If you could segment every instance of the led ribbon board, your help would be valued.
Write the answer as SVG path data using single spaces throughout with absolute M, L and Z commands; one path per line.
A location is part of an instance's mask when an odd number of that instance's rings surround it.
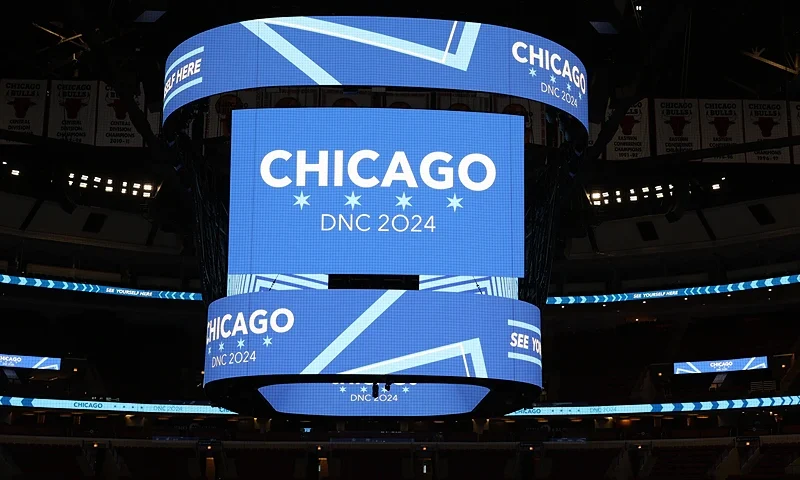
M 0 354 L 0 367 L 7 367 L 27 369 L 54 370 L 60 370 L 61 362 L 61 358 L 16 355 L 10 354 Z
M 517 116 L 468 112 L 386 109 L 327 108 L 323 109 L 259 109 L 234 111 L 231 156 L 231 182 L 228 274 L 341 274 L 460 275 L 524 277 L 523 118 Z
M 715 373 L 737 371 L 743 371 L 761 369 L 766 369 L 768 365 L 768 360 L 765 355 L 760 357 L 756 357 L 722 360 L 683 362 L 673 363 L 673 370 L 675 375 L 682 374 Z
M 260 391 L 274 408 L 289 413 L 317 415 L 343 415 L 392 416 L 441 415 L 471 411 L 489 390 L 485 387 L 505 381 L 542 386 L 540 315 L 537 308 L 527 303 L 506 298 L 413 291 L 345 290 L 245 293 L 217 300 L 209 306 L 204 384 L 245 377 L 258 377 L 265 385 Z M 382 392 L 376 400 L 371 397 L 371 382 L 390 374 L 402 383 Z M 362 376 L 367 385 L 333 383 L 337 375 L 347 375 L 347 383 Z M 329 376 L 330 384 L 321 383 L 312 376 Z
M 410 18 L 364 17 L 285 17 L 253 20 L 222 26 L 199 34 L 185 41 L 169 55 L 164 80 L 164 119 L 183 105 L 215 94 L 262 87 L 364 85 L 479 91 L 524 98 L 550 105 L 573 115 L 588 129 L 588 80 L 585 67 L 573 53 L 556 43 L 536 35 L 504 27 L 468 22 Z

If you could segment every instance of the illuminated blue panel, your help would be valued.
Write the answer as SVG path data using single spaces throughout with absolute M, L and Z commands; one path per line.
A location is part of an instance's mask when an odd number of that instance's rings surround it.
M 480 91 L 525 98 L 554 106 L 574 116 L 588 129 L 587 77 L 585 67 L 575 55 L 560 45 L 533 34 L 494 25 L 431 19 L 372 17 L 287 17 L 253 20 L 219 27 L 199 34 L 185 41 L 169 55 L 164 80 L 164 121 L 179 107 L 196 100 L 216 94 L 259 87 L 365 85 Z
M 13 276 L 0 274 L 0 284 L 35 287 L 42 288 L 74 292 L 81 292 L 135 297 L 142 298 L 151 298 L 175 300 L 202 300 L 201 294 L 190 292 L 183 292 L 152 290 L 146 290 L 118 287 L 54 280 L 46 280 L 37 278 Z
M 675 375 L 682 374 L 712 373 L 766 369 L 768 365 L 768 360 L 766 356 L 760 357 L 756 357 L 722 360 L 683 362 L 678 362 L 673 364 L 673 370 Z
M 27 356 L 7 354 L 0 354 L 0 367 L 8 367 L 29 369 L 52 370 L 60 370 L 61 362 L 61 358 L 56 358 L 32 356 Z
M 391 109 L 330 108 L 238 110 L 233 115 L 228 273 L 232 275 L 274 272 L 328 274 L 470 275 L 524 277 L 523 119 L 518 116 L 465 112 Z

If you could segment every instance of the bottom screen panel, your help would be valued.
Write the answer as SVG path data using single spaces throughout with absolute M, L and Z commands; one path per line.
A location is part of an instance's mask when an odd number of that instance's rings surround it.
M 378 385 L 378 397 L 373 397 L 373 383 L 315 383 L 311 384 L 279 384 L 262 387 L 258 390 L 277 412 L 288 414 L 334 416 L 435 416 L 459 414 L 473 410 L 488 393 L 489 389 L 483 386 L 455 384 L 403 383 L 391 384 L 388 391 L 383 383 Z

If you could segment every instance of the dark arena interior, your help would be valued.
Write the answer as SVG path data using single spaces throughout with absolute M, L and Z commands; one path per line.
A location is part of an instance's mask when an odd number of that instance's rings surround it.
M 5 4 L 0 19 L 0 330 L 0 480 L 101 479 L 185 480 L 436 479 L 593 480 L 800 479 L 800 32 L 800 6 L 796 0 L 593 0 L 466 2 L 373 2 L 273 4 L 235 0 L 74 0 Z

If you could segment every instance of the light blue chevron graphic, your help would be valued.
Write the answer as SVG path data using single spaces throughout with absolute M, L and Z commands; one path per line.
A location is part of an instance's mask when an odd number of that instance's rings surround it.
M 263 291 L 306 290 L 310 289 L 315 290 L 323 290 L 328 288 L 328 276 L 320 274 L 285 275 L 279 274 L 228 274 L 227 296 Z
M 172 90 L 164 100 L 163 105 L 166 106 L 176 95 L 185 90 L 191 87 L 202 83 L 203 79 L 201 76 L 188 82 L 184 83 Z
M 392 290 L 387 291 L 379 298 L 332 342 L 304 369 L 299 373 L 304 374 L 318 374 L 326 367 L 363 332 L 403 295 L 406 291 Z
M 509 319 L 508 322 L 508 326 L 510 326 L 525 329 L 533 332 L 540 336 L 541 336 L 541 332 L 539 328 L 533 325 L 527 323 Z
M 174 61 L 169 67 L 166 71 L 164 79 L 166 80 L 171 72 L 179 65 L 186 60 L 199 54 L 204 52 L 204 47 L 202 46 L 195 49 L 183 55 Z
M 455 53 L 449 53 L 458 22 L 453 22 L 449 39 L 443 50 L 430 47 L 406 40 L 350 26 L 308 17 L 286 17 L 284 18 L 269 18 L 245 22 L 241 24 L 256 22 L 306 31 L 363 44 L 426 60 L 444 65 L 464 71 L 468 69 L 480 29 L 480 24 L 465 22 Z M 276 48 L 278 52 L 303 71 L 308 74 L 301 66 L 295 63 L 295 58 L 285 55 Z M 319 84 L 331 85 L 316 80 L 313 76 L 308 75 Z M 272 44 L 259 35 L 260 38 L 275 48 Z M 251 27 L 245 25 L 249 30 L 254 31 Z
M 342 372 L 342 374 L 389 374 L 458 357 L 463 359 L 466 377 L 488 378 L 485 362 L 479 338 L 474 339 L 443 346 L 390 359 Z M 467 359 L 468 354 L 472 360 L 474 374 L 470 375 L 469 363 Z
M 419 290 L 427 290 L 439 292 L 464 293 L 480 294 L 484 295 L 515 299 L 518 299 L 518 278 L 483 276 L 479 277 L 471 276 L 439 275 L 420 275 Z

